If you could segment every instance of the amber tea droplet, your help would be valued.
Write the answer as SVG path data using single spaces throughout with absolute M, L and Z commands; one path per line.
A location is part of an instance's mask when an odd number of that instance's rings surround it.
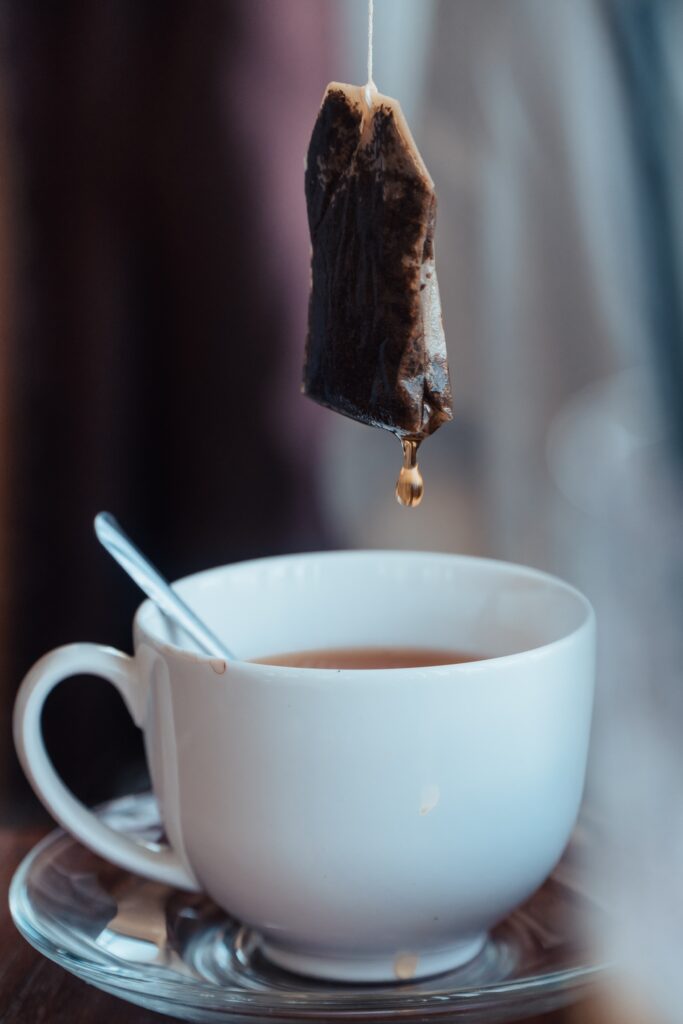
M 401 439 L 403 451 L 403 464 L 401 468 L 395 491 L 397 500 L 404 507 L 415 507 L 420 504 L 424 491 L 424 485 L 417 461 L 417 454 L 420 441 L 411 439 Z

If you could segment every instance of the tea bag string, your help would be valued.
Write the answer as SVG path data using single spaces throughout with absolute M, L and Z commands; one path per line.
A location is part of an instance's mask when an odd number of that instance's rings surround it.
M 372 107 L 373 95 L 377 90 L 373 78 L 374 29 L 374 0 L 368 0 L 368 52 L 367 59 L 368 79 L 365 91 L 366 100 L 369 107 Z

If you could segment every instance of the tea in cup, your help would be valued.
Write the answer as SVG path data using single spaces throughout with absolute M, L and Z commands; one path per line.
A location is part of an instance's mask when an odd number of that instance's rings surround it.
M 24 769 L 39 797 L 63 827 L 95 852 L 125 869 L 179 888 L 205 890 L 218 904 L 259 934 L 263 954 L 275 964 L 304 975 L 357 983 L 418 978 L 453 969 L 481 951 L 489 929 L 530 896 L 558 863 L 576 820 L 583 791 L 593 702 L 595 627 L 590 603 L 570 585 L 532 569 L 484 559 L 438 554 L 374 551 L 295 555 L 251 561 L 202 572 L 176 583 L 180 595 L 241 658 L 230 662 L 205 656 L 147 600 L 134 619 L 134 657 L 97 644 L 77 643 L 49 652 L 30 670 L 21 686 L 15 709 L 15 739 Z M 142 733 L 168 846 L 145 846 L 111 829 L 67 790 L 47 756 L 39 727 L 43 703 L 56 684 L 73 674 L 104 676 L 119 690 Z

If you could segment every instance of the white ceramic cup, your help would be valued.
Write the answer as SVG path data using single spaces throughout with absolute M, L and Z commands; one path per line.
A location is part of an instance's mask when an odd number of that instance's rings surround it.
M 347 552 L 270 558 L 209 570 L 178 582 L 177 589 L 208 625 L 245 659 L 283 652 L 329 647 L 391 645 L 445 648 L 487 656 L 487 660 L 419 669 L 328 670 L 218 661 L 195 652 L 148 600 L 140 606 L 134 621 L 134 658 L 100 645 L 79 643 L 48 652 L 22 682 L 15 708 L 15 742 L 25 771 L 39 797 L 64 828 L 97 853 L 126 869 L 175 886 L 205 890 L 217 903 L 261 934 L 264 954 L 278 965 L 308 975 L 353 982 L 425 976 L 456 967 L 480 951 L 488 929 L 531 895 L 557 864 L 575 823 L 584 784 L 594 684 L 594 615 L 586 598 L 562 581 L 526 567 L 467 557 L 423 553 Z M 53 770 L 41 738 L 40 715 L 47 694 L 64 678 L 81 672 L 102 676 L 117 686 L 144 735 L 149 766 L 170 846 L 154 849 L 111 830 L 73 797 Z

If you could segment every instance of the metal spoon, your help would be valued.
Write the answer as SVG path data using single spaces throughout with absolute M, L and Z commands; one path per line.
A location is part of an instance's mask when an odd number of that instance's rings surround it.
M 164 577 L 149 561 L 125 533 L 113 515 L 107 512 L 99 512 L 94 519 L 94 527 L 98 540 L 129 576 L 157 606 L 162 612 L 188 633 L 204 653 L 228 660 L 235 660 L 235 655 L 216 637 L 179 596 Z

